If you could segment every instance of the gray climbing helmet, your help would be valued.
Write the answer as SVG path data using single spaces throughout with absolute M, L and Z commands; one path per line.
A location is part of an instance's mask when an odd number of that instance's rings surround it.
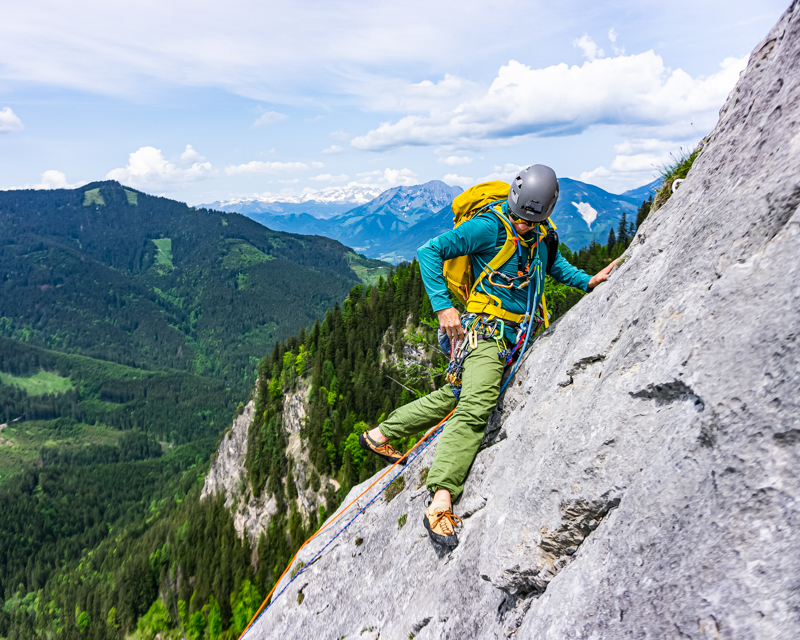
M 545 165 L 537 164 L 520 171 L 512 181 L 508 199 L 509 210 L 516 216 L 531 222 L 544 222 L 552 213 L 559 196 L 559 187 L 557 178 L 553 169 Z

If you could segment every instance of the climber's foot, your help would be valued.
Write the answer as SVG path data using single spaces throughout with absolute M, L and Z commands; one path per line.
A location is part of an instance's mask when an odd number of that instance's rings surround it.
M 455 548 L 458 544 L 458 539 L 455 530 L 456 523 L 461 524 L 461 519 L 454 515 L 451 509 L 445 509 L 431 505 L 426 510 L 423 519 L 423 523 L 431 538 L 434 542 L 450 549 Z
M 385 461 L 391 464 L 398 462 L 404 456 L 387 443 L 382 444 L 378 443 L 370 437 L 368 432 L 364 431 L 359 437 L 359 443 L 362 449 L 373 452 Z M 406 460 L 402 460 L 401 464 L 405 466 Z

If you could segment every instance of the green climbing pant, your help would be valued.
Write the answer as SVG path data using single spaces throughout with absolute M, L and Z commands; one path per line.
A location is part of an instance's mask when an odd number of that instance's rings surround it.
M 474 351 L 464 359 L 460 400 L 455 399 L 449 384 L 428 395 L 395 410 L 379 426 L 381 433 L 391 440 L 416 434 L 433 427 L 457 405 L 456 411 L 448 421 L 439 437 L 433 463 L 427 478 L 427 487 L 431 492 L 441 489 L 448 489 L 454 501 L 461 494 L 468 471 L 477 453 L 484 434 L 488 419 L 497 402 L 505 363 L 498 357 L 498 347 L 494 340 L 481 340 Z

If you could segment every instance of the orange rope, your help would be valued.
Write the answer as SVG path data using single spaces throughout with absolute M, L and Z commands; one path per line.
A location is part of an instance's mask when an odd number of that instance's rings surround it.
M 399 464 L 428 438 L 434 431 L 451 417 L 455 410 L 455 408 L 436 425 L 429 430 L 426 435 L 398 460 L 393 464 L 360 494 L 343 509 L 326 523 L 303 543 L 288 564 L 281 575 L 275 583 L 263 602 L 257 611 L 251 619 L 237 640 L 241 640 L 245 634 L 253 624 L 269 601 L 271 597 L 278 585 L 292 566 L 302 549 L 324 530 L 341 516 L 373 487 Z

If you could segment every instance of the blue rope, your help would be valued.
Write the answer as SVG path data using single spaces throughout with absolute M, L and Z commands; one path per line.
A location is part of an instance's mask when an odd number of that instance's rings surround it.
M 389 485 L 403 473 L 410 465 L 441 432 L 447 422 L 445 422 L 424 440 L 424 444 L 413 452 L 407 461 L 405 466 L 401 465 L 399 471 L 339 530 L 298 572 L 294 574 L 283 588 L 274 596 L 252 624 L 248 628 L 242 637 L 243 639 L 256 625 L 256 624 L 272 605 L 300 575 L 304 573 L 343 532 L 348 529 L 353 522 L 387 489 Z

